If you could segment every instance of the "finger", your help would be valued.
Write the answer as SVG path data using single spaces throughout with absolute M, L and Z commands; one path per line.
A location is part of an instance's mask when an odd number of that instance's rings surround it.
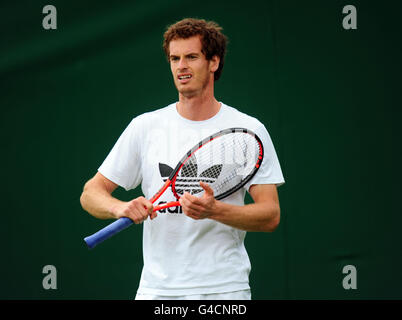
M 149 215 L 151 215 L 153 211 L 153 206 L 152 202 L 148 200 L 143 197 L 139 197 L 134 200 L 140 202 L 147 211 Z
M 140 203 L 142 202 L 137 199 L 131 201 L 126 211 L 126 216 L 132 220 L 133 220 L 135 224 L 139 224 L 143 222 L 148 216 L 147 209 Z
M 152 203 L 151 201 L 151 203 L 152 207 L 151 207 L 150 211 L 151 209 L 150 216 L 151 220 L 157 217 L 158 213 L 157 211 L 154 211 L 154 207 Z
M 199 198 L 195 197 L 190 198 L 186 197 L 178 199 L 182 207 L 187 209 L 191 209 L 199 212 L 203 211 L 203 207 L 200 205 L 199 204 Z
M 135 224 L 139 224 L 143 222 L 142 218 L 140 218 L 142 217 L 136 214 L 134 214 L 132 218 L 132 220 L 133 220 Z
M 213 190 L 208 184 L 201 181 L 200 182 L 200 186 L 204 189 L 205 193 L 205 194 L 209 195 L 214 196 L 214 192 Z
M 143 220 L 141 215 L 136 212 L 130 212 L 130 213 L 126 215 L 136 224 L 140 224 Z
M 141 202 L 143 206 L 147 212 L 147 215 L 150 216 L 151 220 L 155 218 L 157 216 L 157 212 L 155 210 L 154 212 L 154 207 L 152 202 L 144 198 Z
M 136 208 L 138 213 L 142 220 L 146 220 L 149 215 L 148 209 L 144 203 L 144 201 L 140 201 L 142 202 L 136 202 Z
M 136 204 L 132 209 L 130 212 L 130 214 L 129 218 L 130 218 L 136 223 L 134 224 L 139 224 L 143 222 L 146 219 L 143 217 L 147 217 L 146 211 L 142 205 L 140 205 Z
M 201 219 L 199 217 L 199 216 L 198 212 L 195 210 L 188 208 L 184 209 L 183 207 L 183 211 L 185 215 L 195 220 Z
M 184 192 L 182 196 L 179 199 L 179 201 L 180 205 L 184 205 L 183 204 L 188 202 L 189 201 L 190 201 L 191 196 L 188 192 Z
M 151 203 L 148 199 L 147 201 L 146 199 L 145 206 L 147 209 L 147 211 L 149 215 L 152 215 L 153 211 L 153 206 L 152 201 Z
M 157 211 L 153 211 L 150 216 L 151 220 L 152 220 L 157 217 Z
M 146 220 L 148 216 L 150 216 L 152 220 L 155 216 L 156 218 L 156 213 L 153 212 L 153 206 L 152 202 L 148 200 L 141 196 L 131 201 L 132 205 L 134 211 L 138 212 L 140 214 L 135 215 L 137 222 L 140 223 L 145 220 Z
M 199 197 L 192 195 L 188 193 L 186 193 L 180 198 L 185 198 L 183 199 L 189 202 L 187 203 L 190 203 L 198 205 L 202 205 L 203 203 Z
M 182 196 L 181 198 L 185 198 L 190 199 L 193 197 L 195 197 L 189 193 L 190 192 L 185 191 Z

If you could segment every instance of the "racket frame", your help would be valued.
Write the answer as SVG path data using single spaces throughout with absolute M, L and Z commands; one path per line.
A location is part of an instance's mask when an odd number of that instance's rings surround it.
M 226 134 L 240 132 L 247 134 L 249 134 L 255 138 L 259 145 L 259 153 L 257 161 L 252 171 L 238 184 L 232 188 L 219 195 L 215 197 L 216 200 L 220 200 L 235 192 L 244 186 L 248 182 L 251 180 L 258 170 L 261 165 L 263 158 L 264 154 L 263 145 L 260 139 L 253 131 L 243 128 L 234 127 L 222 130 L 204 139 L 187 152 L 185 156 L 179 161 L 176 167 L 172 172 L 168 179 L 169 183 L 171 186 L 172 191 L 177 200 L 180 198 L 175 189 L 175 184 L 177 176 L 180 171 L 182 167 L 186 162 L 195 152 L 208 143 L 215 139 L 223 136 Z M 163 189 L 163 193 L 167 187 L 164 190 L 165 184 L 160 191 Z M 168 204 L 164 206 L 165 208 Z

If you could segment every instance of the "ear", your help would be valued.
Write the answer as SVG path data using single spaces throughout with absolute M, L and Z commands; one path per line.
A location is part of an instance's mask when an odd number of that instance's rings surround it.
M 216 55 L 212 57 L 210 61 L 210 72 L 216 72 L 219 66 L 220 60 L 219 56 Z

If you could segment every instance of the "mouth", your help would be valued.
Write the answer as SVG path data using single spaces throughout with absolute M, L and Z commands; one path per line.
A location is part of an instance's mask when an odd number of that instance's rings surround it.
M 192 77 L 192 75 L 190 74 L 179 74 L 177 77 L 180 83 L 185 83 L 189 82 Z

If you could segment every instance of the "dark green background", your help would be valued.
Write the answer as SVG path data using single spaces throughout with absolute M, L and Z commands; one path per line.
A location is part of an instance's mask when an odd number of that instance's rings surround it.
M 79 198 L 83 185 L 95 172 L 123 130 L 134 116 L 167 105 L 178 98 L 161 46 L 163 33 L 167 25 L 189 16 L 214 20 L 221 24 L 230 41 L 223 75 L 216 85 L 216 98 L 258 118 L 266 125 L 273 139 L 287 183 L 279 189 L 282 212 L 281 224 L 273 234 L 247 233 L 246 242 L 252 264 L 251 281 L 253 299 L 345 299 L 402 298 L 401 167 L 401 57 L 402 6 L 400 1 L 287 1 L 281 0 L 259 1 L 85 1 L 1 1 L 0 10 L 0 91 L 2 152 L 1 163 L 1 228 L 0 299 L 132 299 L 135 295 L 142 266 L 141 227 L 132 227 L 89 252 L 82 239 L 108 223 L 91 217 L 80 208 Z M 42 7 L 47 4 L 54 4 L 58 11 L 58 29 L 47 31 L 42 28 Z M 357 290 L 345 290 L 342 286 L 342 267 L 349 264 L 357 267 Z M 57 267 L 58 290 L 44 290 L 42 268 L 49 264 Z M 349 3 L 357 7 L 357 30 L 344 30 L 342 8 Z M 115 195 L 127 200 L 140 195 L 140 191 L 126 192 L 120 188 Z

